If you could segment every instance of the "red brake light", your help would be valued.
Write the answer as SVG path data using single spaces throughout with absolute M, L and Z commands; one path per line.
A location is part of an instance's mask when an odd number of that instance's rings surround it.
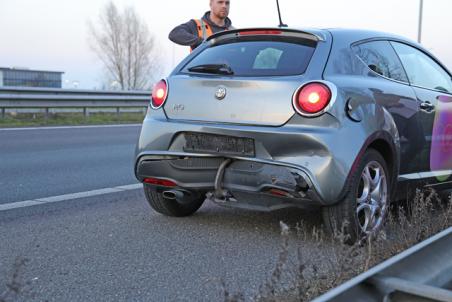
M 276 35 L 282 34 L 282 31 L 278 30 L 247 30 L 243 31 L 241 31 L 240 30 L 239 35 Z
M 312 115 L 320 112 L 326 108 L 330 101 L 332 96 L 331 91 L 327 85 L 320 83 L 316 82 L 314 83 L 310 83 L 299 89 L 294 101 L 294 105 L 299 113 L 304 114 Z
M 155 85 L 152 91 L 152 97 L 151 104 L 154 109 L 157 109 L 161 107 L 164 103 L 167 97 L 167 91 L 168 93 L 167 85 L 165 80 L 161 80 L 156 84 Z

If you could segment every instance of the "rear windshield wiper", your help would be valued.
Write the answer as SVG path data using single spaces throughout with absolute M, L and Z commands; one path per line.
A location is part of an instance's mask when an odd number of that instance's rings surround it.
M 199 65 L 188 68 L 188 71 L 193 72 L 207 73 L 218 74 L 233 75 L 234 73 L 230 66 L 226 64 L 201 64 L 203 65 Z

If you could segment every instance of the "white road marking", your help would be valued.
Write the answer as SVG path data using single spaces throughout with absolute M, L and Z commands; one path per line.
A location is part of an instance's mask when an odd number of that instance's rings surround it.
M 76 126 L 64 126 L 44 127 L 33 127 L 13 128 L 0 128 L 0 131 L 12 131 L 31 130 L 44 130 L 65 129 L 81 129 L 88 128 L 86 129 L 93 128 L 102 128 L 123 127 L 137 127 L 142 125 L 140 124 L 117 124 L 113 125 L 96 125 Z
M 124 190 L 131 190 L 139 188 L 143 187 L 142 186 L 142 184 L 140 183 L 136 184 L 134 184 L 122 186 L 115 187 L 115 189 Z
M 40 202 L 32 200 L 28 200 L 28 201 L 15 202 L 11 203 L 3 204 L 0 205 L 0 211 L 10 210 L 11 209 L 27 207 L 41 204 Z
M 62 195 L 49 197 L 30 200 L 8 203 L 4 204 L 0 204 L 0 212 L 3 211 L 14 209 L 27 207 L 39 205 L 64 201 L 82 198 L 97 196 L 106 194 L 126 191 L 138 189 L 142 187 L 141 183 L 134 184 L 94 190 L 83 192 Z

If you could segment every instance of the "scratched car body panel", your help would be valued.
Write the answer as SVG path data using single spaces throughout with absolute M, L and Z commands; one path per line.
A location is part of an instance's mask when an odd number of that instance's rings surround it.
M 227 31 L 212 36 L 179 64 L 171 74 L 154 88 L 152 102 L 143 124 L 136 151 L 135 174 L 144 185 L 147 198 L 153 208 L 166 215 L 185 216 L 194 213 L 206 198 L 222 205 L 260 210 L 272 210 L 287 207 L 320 207 L 325 210 L 324 218 L 337 222 L 356 219 L 355 228 L 362 233 L 377 232 L 388 208 L 389 201 L 404 196 L 408 185 L 429 185 L 441 190 L 450 189 L 452 164 L 448 156 L 452 154 L 450 130 L 452 86 L 451 74 L 435 57 L 416 43 L 394 35 L 362 30 L 314 30 L 268 28 Z M 343 217 L 338 212 L 347 212 L 346 207 L 351 207 L 351 216 Z

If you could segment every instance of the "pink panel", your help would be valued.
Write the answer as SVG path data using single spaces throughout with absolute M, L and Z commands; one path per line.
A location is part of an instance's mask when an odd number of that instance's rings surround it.
M 448 96 L 440 96 L 438 99 L 438 104 L 436 110 L 433 128 L 431 149 L 430 158 L 430 168 L 432 171 L 445 170 L 452 170 L 452 97 Z

